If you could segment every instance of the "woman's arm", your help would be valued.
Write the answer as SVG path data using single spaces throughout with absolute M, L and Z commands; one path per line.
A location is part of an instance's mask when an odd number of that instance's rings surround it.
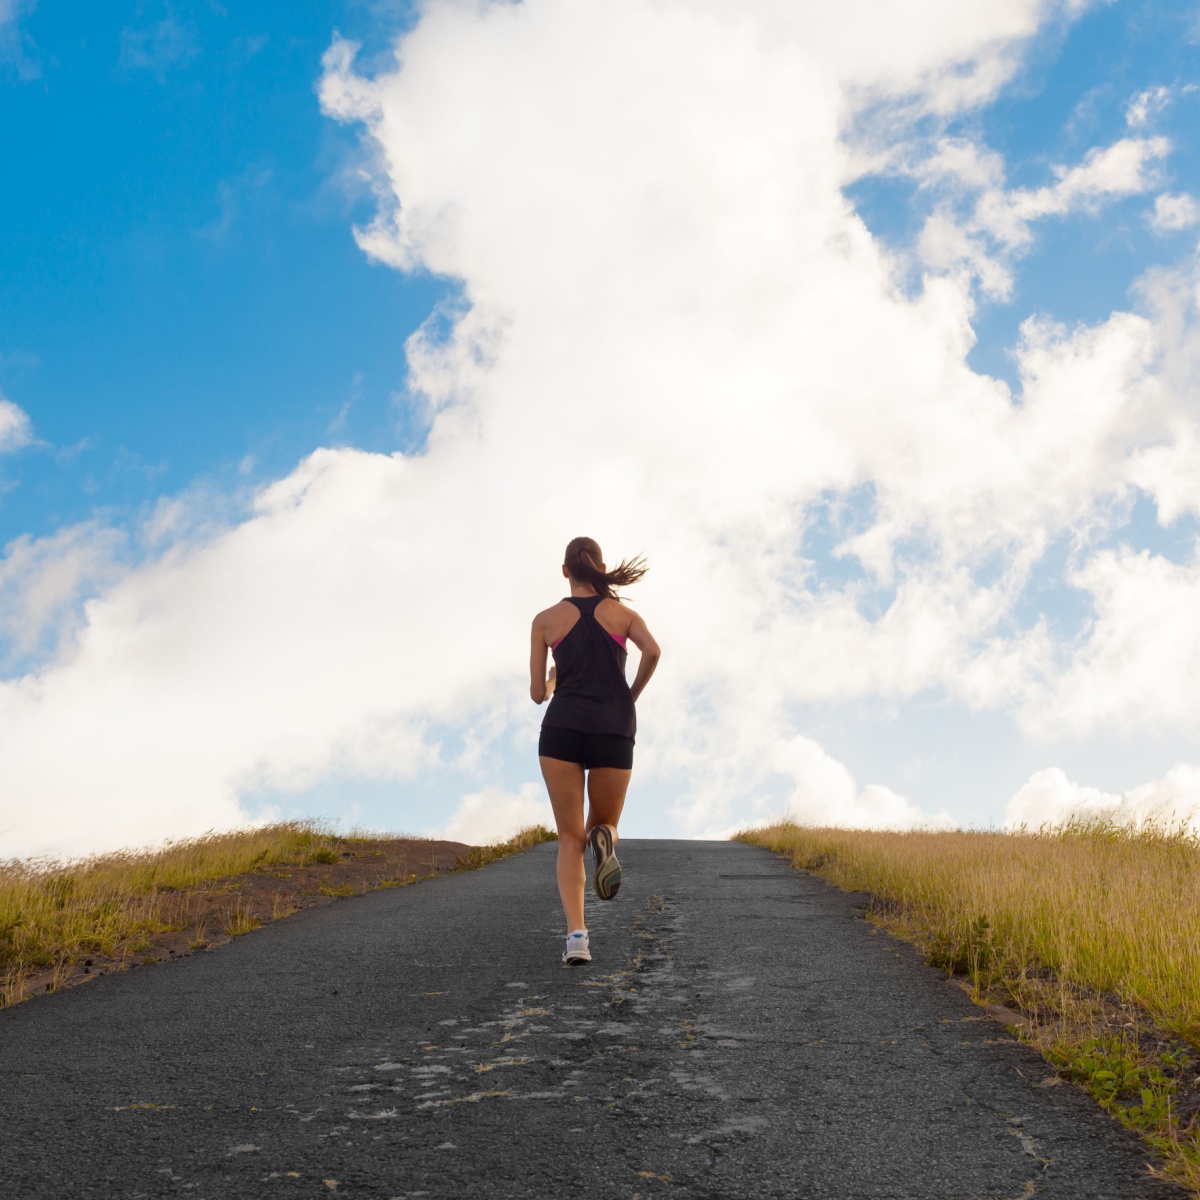
M 654 672 L 661 654 L 661 649 L 641 617 L 630 610 L 631 623 L 629 629 L 628 637 L 641 652 L 641 658 L 631 690 L 632 697 L 636 702 Z
M 530 697 L 539 706 L 553 694 L 555 678 L 555 668 L 551 667 L 547 678 L 548 647 L 545 638 L 544 613 L 540 613 L 534 620 L 531 632 L 530 677 Z

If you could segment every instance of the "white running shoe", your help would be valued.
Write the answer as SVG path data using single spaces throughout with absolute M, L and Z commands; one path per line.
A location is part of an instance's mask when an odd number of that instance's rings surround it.
M 586 930 L 573 931 L 567 936 L 565 948 L 561 959 L 565 965 L 590 962 L 589 936 Z

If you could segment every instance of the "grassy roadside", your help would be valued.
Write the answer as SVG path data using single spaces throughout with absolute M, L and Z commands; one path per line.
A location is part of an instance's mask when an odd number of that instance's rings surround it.
M 548 841 L 558 841 L 558 835 L 542 826 L 531 826 L 520 830 L 506 841 L 497 841 L 481 846 L 472 846 L 467 854 L 458 859 L 457 870 L 471 870 L 479 868 L 504 857 L 521 852 Z
M 34 983 L 37 991 L 53 991 L 97 972 L 122 969 L 209 947 L 296 911 L 308 901 L 321 902 L 377 888 L 404 885 L 435 873 L 479 867 L 555 836 L 542 828 L 524 829 L 507 841 L 479 848 L 435 841 L 337 834 L 315 823 L 293 822 L 171 843 L 152 851 L 108 854 L 74 862 L 13 861 L 0 864 L 0 1008 L 29 997 Z
M 1180 832 L 1083 824 L 1048 833 L 895 833 L 808 828 L 786 823 L 743 833 L 738 839 L 786 854 L 797 867 L 812 871 L 839 888 L 870 894 L 868 917 L 882 928 L 918 946 L 929 963 L 965 980 L 978 1003 L 1003 1006 L 1020 1036 L 1035 1046 L 1066 1080 L 1082 1085 L 1112 1117 L 1139 1133 L 1161 1157 L 1153 1171 L 1200 1194 L 1200 850 L 1200 840 Z

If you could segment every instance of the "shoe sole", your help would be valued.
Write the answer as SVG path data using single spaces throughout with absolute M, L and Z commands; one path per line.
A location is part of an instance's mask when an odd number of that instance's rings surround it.
M 605 901 L 614 899 L 622 882 L 622 870 L 615 853 L 611 836 L 606 827 L 596 825 L 589 834 L 589 841 L 596 864 L 593 877 L 594 890 L 598 898 Z
M 587 963 L 591 961 L 591 956 L 589 952 L 587 955 L 579 954 L 574 954 L 570 956 L 564 956 L 563 961 L 564 965 L 570 966 L 574 965 Z

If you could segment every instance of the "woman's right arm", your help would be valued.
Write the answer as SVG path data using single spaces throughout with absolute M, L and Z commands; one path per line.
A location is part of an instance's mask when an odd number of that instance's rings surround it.
M 530 696 L 535 703 L 540 705 L 548 699 L 554 688 L 554 669 L 547 678 L 548 647 L 545 638 L 545 613 L 539 613 L 533 622 L 531 633 L 530 674 Z
M 654 672 L 661 654 L 660 647 L 650 632 L 643 619 L 637 613 L 630 611 L 631 622 L 628 637 L 642 653 L 631 691 L 635 703 Z

